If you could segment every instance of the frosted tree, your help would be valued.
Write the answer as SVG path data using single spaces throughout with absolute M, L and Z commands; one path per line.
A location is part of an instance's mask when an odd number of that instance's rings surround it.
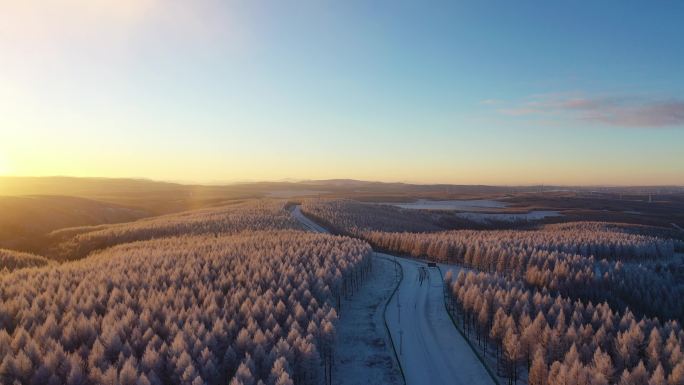
M 648 385 L 667 385 L 667 381 L 665 375 L 662 365 L 659 364 L 653 372 L 648 382 Z
M 528 385 L 547 385 L 548 372 L 547 365 L 545 361 L 545 354 L 542 348 L 538 348 L 535 352 L 532 360 L 532 364 L 529 370 L 528 381 Z
M 606 385 L 610 383 L 613 377 L 614 370 L 610 356 L 599 348 L 594 352 L 593 358 L 591 363 L 592 385 Z

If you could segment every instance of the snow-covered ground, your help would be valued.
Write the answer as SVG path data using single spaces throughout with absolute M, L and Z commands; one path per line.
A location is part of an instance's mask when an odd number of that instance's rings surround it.
M 415 202 L 407 203 L 382 203 L 386 204 L 409 209 L 447 210 L 480 211 L 489 211 L 493 209 L 498 209 L 507 207 L 508 203 L 492 200 L 453 200 L 437 201 L 420 199 Z
M 333 376 L 334 384 L 342 385 L 403 384 L 399 368 L 394 356 L 388 334 L 384 324 L 383 313 L 385 302 L 392 293 L 399 279 L 399 275 L 393 262 L 380 258 L 373 258 L 373 274 L 361 285 L 361 290 L 350 299 L 343 301 L 339 321 L 337 325 L 337 341 L 335 349 L 335 362 Z
M 455 328 L 445 308 L 443 296 L 443 284 L 439 269 L 429 268 L 423 262 L 401 258 L 395 258 L 402 266 L 404 278 L 388 306 L 386 316 L 395 345 L 400 353 L 400 360 L 408 385 L 462 384 L 466 385 L 493 384 L 493 381 L 466 341 Z
M 562 216 L 562 214 L 557 211 L 543 210 L 535 210 L 525 213 L 490 213 L 462 212 L 456 213 L 453 215 L 463 218 L 471 220 L 476 222 L 483 223 L 494 221 L 516 222 L 521 221 L 539 220 L 547 217 Z

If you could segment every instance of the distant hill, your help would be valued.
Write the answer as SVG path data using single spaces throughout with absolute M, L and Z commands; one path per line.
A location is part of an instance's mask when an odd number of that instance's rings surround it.
M 251 198 L 260 196 L 247 186 L 236 185 L 226 186 L 212 186 L 188 185 L 140 179 L 92 178 L 57 177 L 0 177 L 0 196 L 45 195 L 73 196 L 111 203 L 148 212 L 153 215 L 158 215 L 211 206 L 221 205 L 229 200 Z
M 466 185 L 446 184 L 415 184 L 396 182 L 392 183 L 349 179 L 309 180 L 295 182 L 291 181 L 238 183 L 221 185 L 182 184 L 142 179 L 106 178 L 48 177 L 0 177 L 0 196 L 35 195 L 56 195 L 85 197 L 100 200 L 127 200 L 131 203 L 140 202 L 151 197 L 162 200 L 182 200 L 207 201 L 225 199 L 244 199 L 265 196 L 274 191 L 280 190 L 297 191 L 322 191 L 328 194 L 376 194 L 390 196 L 400 194 L 420 194 L 424 197 L 450 195 L 454 197 L 461 195 L 503 194 L 520 193 L 559 192 L 572 192 L 590 194 L 610 193 L 637 194 L 671 194 L 684 193 L 684 186 L 545 186 L 541 185 L 521 186 Z M 175 211 L 169 208 L 166 212 Z
M 161 191 L 173 191 L 187 187 L 179 184 L 139 179 L 93 178 L 61 177 L 0 177 L 0 195 L 54 195 L 77 196 L 102 196 L 124 194 L 135 192 Z
M 5 196 L 0 196 L 0 247 L 33 251 L 39 251 L 41 237 L 52 230 L 67 227 L 125 222 L 131 221 L 152 215 L 148 212 L 110 203 L 91 200 L 86 198 L 59 196 L 21 196 L 17 197 Z

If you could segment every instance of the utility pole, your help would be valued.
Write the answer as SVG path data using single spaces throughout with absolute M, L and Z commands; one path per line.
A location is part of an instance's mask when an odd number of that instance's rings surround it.
M 400 333 L 400 355 L 403 355 L 403 332 L 400 328 L 399 335 Z

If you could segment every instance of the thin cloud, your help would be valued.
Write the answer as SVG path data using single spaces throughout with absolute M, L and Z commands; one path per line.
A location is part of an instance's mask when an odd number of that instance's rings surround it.
M 614 108 L 595 111 L 594 113 L 587 116 L 588 119 L 616 126 L 637 127 L 655 127 L 678 126 L 684 125 L 684 102 L 680 101 L 667 101 L 665 102 L 655 102 L 643 105 L 629 106 L 619 106 Z
M 500 114 L 519 117 L 542 117 L 546 119 L 565 120 L 578 120 L 619 127 L 653 128 L 677 126 L 684 126 L 684 101 L 675 99 L 663 100 L 657 100 L 632 97 L 596 97 L 557 95 L 543 95 L 530 100 L 497 110 Z
M 485 105 L 498 105 L 502 103 L 502 101 L 498 99 L 485 99 L 480 101 L 480 104 Z

